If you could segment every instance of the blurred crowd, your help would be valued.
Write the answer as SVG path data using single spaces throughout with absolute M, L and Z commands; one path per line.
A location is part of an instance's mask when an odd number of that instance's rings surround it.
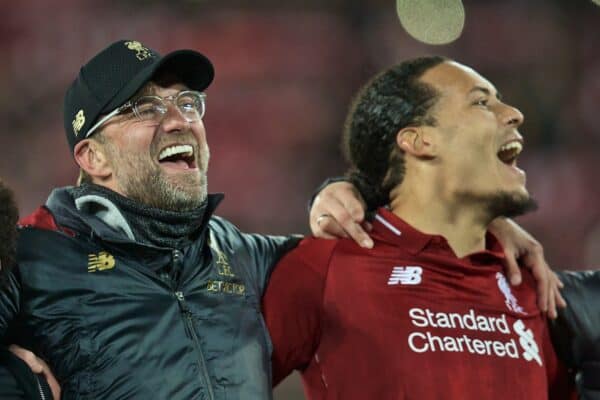
M 219 211 L 247 230 L 265 232 L 306 231 L 306 203 L 312 190 L 328 175 L 342 174 L 346 166 L 338 147 L 341 129 L 350 97 L 365 80 L 386 65 L 421 54 L 444 54 L 476 68 L 497 85 L 506 100 L 523 111 L 527 119 L 521 130 L 526 139 L 526 151 L 519 161 L 528 171 L 528 186 L 540 204 L 539 211 L 521 220 L 545 245 L 549 261 L 557 268 L 600 267 L 600 182 L 597 177 L 600 130 L 596 121 L 600 97 L 600 53 L 598 49 L 600 8 L 586 0 L 465 1 L 466 21 L 462 38 L 447 46 L 425 46 L 407 35 L 399 24 L 393 1 L 252 1 L 62 1 L 23 0 L 4 9 L 0 31 L 0 120 L 2 125 L 0 173 L 16 191 L 23 215 L 42 203 L 53 186 L 73 184 L 77 171 L 66 147 L 62 124 L 62 98 L 65 88 L 78 72 L 78 67 L 109 42 L 121 38 L 134 38 L 162 51 L 185 47 L 201 50 L 215 62 L 216 82 L 208 89 L 208 111 L 205 119 L 212 155 L 209 177 L 211 191 L 225 191 L 227 198 Z
M 0 127 L 0 175 L 15 189 L 23 215 L 44 202 L 51 187 L 73 184 L 78 172 L 66 146 L 62 123 L 62 95 L 82 64 L 109 42 L 122 38 L 136 39 L 162 51 L 188 47 L 204 52 L 216 65 L 216 82 L 209 88 L 205 121 L 212 157 L 209 178 L 209 190 L 226 192 L 226 200 L 218 211 L 246 230 L 266 233 L 307 232 L 306 203 L 312 191 L 327 176 L 342 174 L 346 168 L 339 146 L 342 125 L 351 96 L 367 78 L 382 68 L 403 59 L 424 54 L 443 54 L 472 66 L 496 84 L 506 100 L 522 110 L 526 118 L 521 131 L 526 140 L 525 152 L 518 162 L 528 171 L 528 186 L 540 204 L 540 210 L 519 220 L 544 244 L 550 265 L 558 269 L 600 268 L 600 190 L 599 169 L 600 129 L 596 121 L 600 104 L 600 53 L 598 49 L 600 8 L 587 0 L 531 0 L 465 1 L 466 21 L 463 36 L 449 46 L 424 46 L 403 32 L 392 0 L 300 1 L 193 1 L 21 0 L 3 8 L 0 27 Z M 294 398 L 290 391 L 279 398 Z

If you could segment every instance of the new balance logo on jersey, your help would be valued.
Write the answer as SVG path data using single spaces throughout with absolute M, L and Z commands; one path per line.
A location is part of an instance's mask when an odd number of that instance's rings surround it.
M 422 277 L 422 267 L 418 266 L 397 266 L 393 268 L 393 269 L 388 281 L 388 285 L 417 285 L 421 283 Z

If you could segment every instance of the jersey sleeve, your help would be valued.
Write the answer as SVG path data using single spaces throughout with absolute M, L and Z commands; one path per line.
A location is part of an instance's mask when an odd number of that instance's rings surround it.
M 302 241 L 299 246 L 284 256 L 274 269 L 262 302 L 263 306 L 263 313 L 273 344 L 272 364 L 273 370 L 273 384 L 276 385 L 294 370 L 302 370 L 308 365 L 319 344 L 323 299 L 329 263 L 337 241 L 331 240 L 309 238 Z

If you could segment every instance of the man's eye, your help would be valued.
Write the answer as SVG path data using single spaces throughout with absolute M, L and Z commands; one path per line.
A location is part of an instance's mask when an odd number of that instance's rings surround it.
M 183 110 L 187 111 L 191 111 L 195 109 L 196 107 L 194 103 L 192 102 L 186 102 L 182 104 L 181 103 L 180 108 Z
M 478 99 L 480 100 L 476 100 L 473 104 L 474 105 L 487 106 L 488 104 L 488 99 Z

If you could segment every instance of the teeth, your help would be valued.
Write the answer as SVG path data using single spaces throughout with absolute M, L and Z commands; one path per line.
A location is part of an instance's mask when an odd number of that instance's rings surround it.
M 159 156 L 159 162 L 166 158 L 176 155 L 180 155 L 180 154 L 184 156 L 189 157 L 193 155 L 193 147 L 190 145 L 177 145 L 168 147 L 162 151 Z
M 501 152 L 508 151 L 514 151 L 516 155 L 517 154 L 520 154 L 523 148 L 523 145 L 518 141 L 513 141 L 511 142 L 506 144 L 501 147 L 499 151 Z

